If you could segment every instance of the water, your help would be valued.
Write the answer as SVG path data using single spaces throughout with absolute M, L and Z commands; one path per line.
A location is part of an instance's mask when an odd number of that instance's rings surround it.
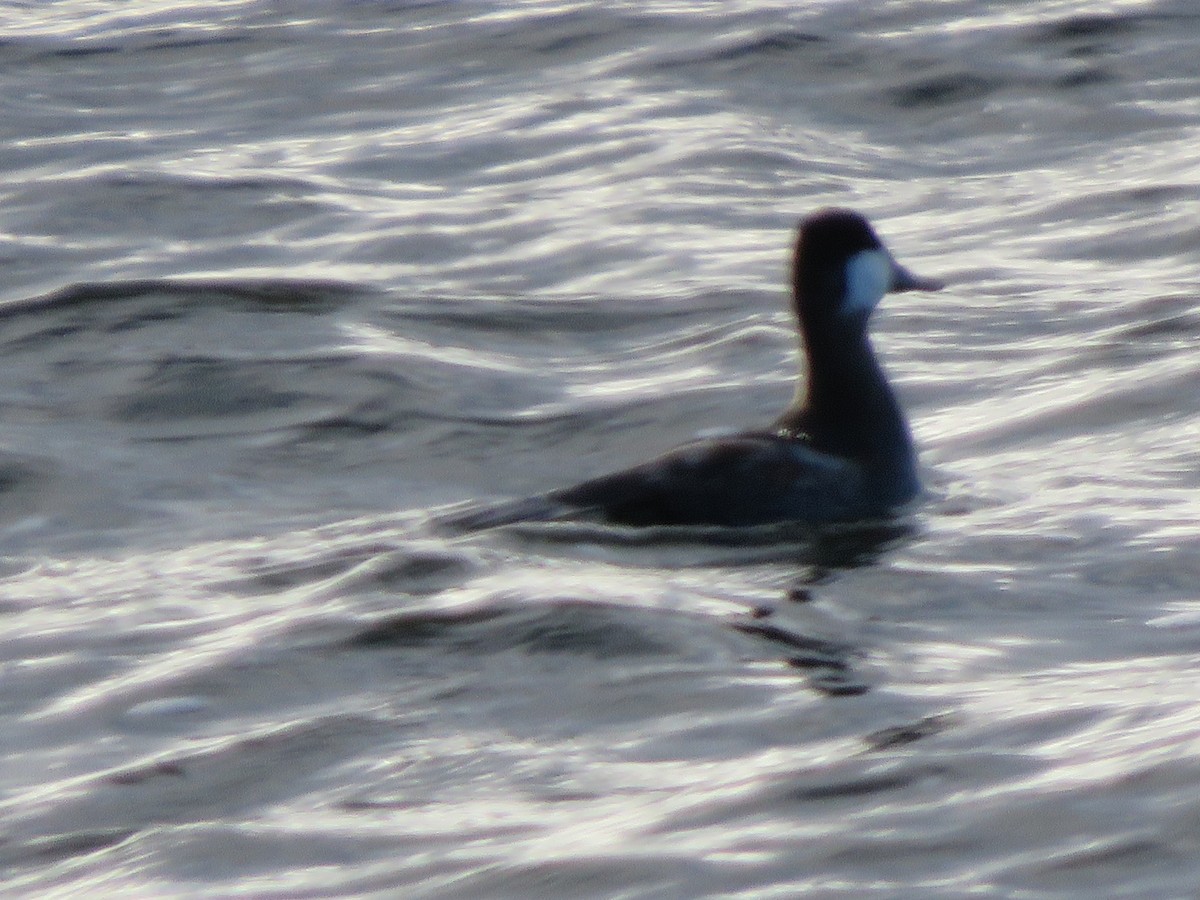
M 1200 398 L 1197 394 L 1200 16 L 1189 3 L 956 2 L 671 4 L 162 2 L 112 6 L 67 0 L 0 11 L 0 417 L 0 616 L 0 876 L 6 895 L 501 896 L 1190 897 L 1200 888 L 1200 588 Z M 791 397 L 794 348 L 783 283 L 796 218 L 827 203 L 863 209 L 906 265 L 952 283 L 944 293 L 889 297 L 874 322 L 875 341 L 911 417 L 930 497 L 907 521 L 813 538 L 786 528 L 739 535 L 535 525 L 461 537 L 437 533 L 428 517 L 448 503 L 548 489 L 640 459 L 707 430 L 762 425 Z

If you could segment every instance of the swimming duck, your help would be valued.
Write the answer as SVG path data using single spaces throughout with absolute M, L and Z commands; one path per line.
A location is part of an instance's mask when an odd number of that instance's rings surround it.
M 547 520 L 580 515 L 633 526 L 697 525 L 748 526 L 788 521 L 821 524 L 884 517 L 913 498 L 921 490 L 909 426 L 875 356 L 867 335 L 868 317 L 887 292 L 941 289 L 941 282 L 917 277 L 895 261 L 862 214 L 842 209 L 825 209 L 804 218 L 799 225 L 793 265 L 793 304 L 798 326 L 803 373 L 794 401 L 769 428 L 686 444 L 643 464 L 534 497 L 453 513 L 440 521 L 453 527 L 473 530 L 525 520 Z

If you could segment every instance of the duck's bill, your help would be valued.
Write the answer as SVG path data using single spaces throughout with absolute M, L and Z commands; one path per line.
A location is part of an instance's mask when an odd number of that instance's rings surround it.
M 945 286 L 943 282 L 937 279 L 923 277 L 916 275 L 904 267 L 893 261 L 892 270 L 892 279 L 889 292 L 924 291 L 939 291 Z

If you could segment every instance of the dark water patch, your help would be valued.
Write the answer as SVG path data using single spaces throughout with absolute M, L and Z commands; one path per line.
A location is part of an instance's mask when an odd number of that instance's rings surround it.
M 825 654 L 813 652 L 804 653 L 790 653 L 786 658 L 786 664 L 792 668 L 804 670 L 827 670 L 831 672 L 846 672 L 849 668 L 848 661 L 831 657 Z
M 531 654 L 565 654 L 607 659 L 664 655 L 672 649 L 665 642 L 653 639 L 641 628 L 636 627 L 592 606 L 580 605 L 560 607 L 556 616 L 530 626 L 520 641 L 520 648 Z
M 74 41 L 65 46 L 41 50 L 41 53 L 52 58 L 73 59 L 115 54 L 130 55 L 147 52 L 186 50 L 244 43 L 250 39 L 250 35 L 229 32 L 190 36 L 168 32 L 160 32 L 150 35 L 139 35 L 120 42 Z
M 138 386 L 136 395 L 117 404 L 113 413 L 116 420 L 141 424 L 192 419 L 256 416 L 261 413 L 286 409 L 310 398 L 305 392 L 277 389 L 278 374 L 276 365 L 261 363 L 245 363 L 202 357 L 161 360 Z
M 1036 27 L 1029 36 L 1030 43 L 1073 43 L 1086 42 L 1090 46 L 1098 49 L 1100 45 L 1096 43 L 1099 39 L 1124 36 L 1133 32 L 1147 20 L 1148 14 L 1142 11 L 1128 11 L 1120 13 L 1091 13 L 1070 15 Z
M 291 428 L 281 443 L 284 453 L 290 450 L 334 449 L 345 446 L 345 442 L 366 440 L 383 436 L 420 432 L 438 423 L 468 421 L 462 418 L 429 410 L 422 407 L 440 400 L 430 397 L 430 391 L 408 379 L 398 375 L 388 379 L 389 389 L 346 410 L 326 414 L 317 412 L 304 422 Z M 426 431 L 423 438 L 429 442 L 434 438 Z M 440 398 L 445 402 L 453 402 L 446 398 Z M 494 426 L 502 423 L 488 422 Z
M 824 803 L 842 801 L 850 801 L 881 794 L 890 794 L 914 786 L 931 777 L 944 777 L 947 773 L 943 768 L 927 765 L 898 765 L 860 773 L 854 776 L 824 780 L 819 777 L 811 779 L 813 783 L 799 785 L 786 790 L 786 796 L 791 800 L 806 803 Z
M 1112 220 L 1115 216 L 1158 215 L 1169 204 L 1194 202 L 1200 191 L 1195 183 L 1181 181 L 1176 183 L 1113 187 L 1060 198 L 1049 198 L 1046 204 L 1037 208 L 1036 221 L 1062 222 L 1067 221 Z
M 733 67 L 743 69 L 776 64 L 782 60 L 799 54 L 815 46 L 826 44 L 828 39 L 818 34 L 794 29 L 786 28 L 745 36 L 721 45 L 691 52 L 674 54 L 657 61 L 654 68 L 667 72 L 690 68 Z
M 556 56 L 583 49 L 596 44 L 614 31 L 620 22 L 607 22 L 608 27 L 599 27 L 596 16 L 577 9 L 562 13 L 553 13 L 524 19 L 519 28 L 507 33 L 507 37 L 520 39 L 539 55 Z
M 924 717 L 912 723 L 881 729 L 865 736 L 863 740 L 868 750 L 875 751 L 887 750 L 910 745 L 916 742 L 943 732 L 955 725 L 955 717 L 947 712 Z
M 254 39 L 251 30 L 215 29 L 193 29 L 131 30 L 124 33 L 95 38 L 64 38 L 48 36 L 9 37 L 0 42 L 0 65 L 19 65 L 23 67 L 45 66 L 59 66 L 62 62 L 85 61 L 107 58 L 135 59 L 144 54 L 159 54 L 245 44 Z
M 396 425 L 396 420 L 388 407 L 379 403 L 372 403 L 350 412 L 335 415 L 325 419 L 307 424 L 301 428 L 301 434 L 297 439 L 299 443 L 338 443 L 343 439 L 353 439 L 357 437 L 371 437 L 392 431 Z
M 1095 342 L 1106 361 L 1136 364 L 1186 350 L 1200 332 L 1200 296 L 1170 295 L 1133 304 L 1122 312 L 1122 318 L 1128 321 L 1104 332 Z
M 158 778 L 186 778 L 186 769 L 177 761 L 160 761 L 151 764 L 123 770 L 107 775 L 107 781 L 112 785 L 139 785 Z
M 53 59 L 78 59 L 115 54 L 126 52 L 126 48 L 120 45 L 101 43 L 84 43 L 78 42 L 65 46 L 39 49 L 38 55 Z
M 338 281 L 277 279 L 140 279 L 131 281 L 88 282 L 71 285 L 48 294 L 0 304 L 0 320 L 49 312 L 82 311 L 95 306 L 108 306 L 125 301 L 158 300 L 160 305 L 145 313 L 148 321 L 158 321 L 172 311 L 219 306 L 286 313 L 324 313 L 358 301 L 375 293 L 372 289 Z
M 810 654 L 812 658 L 828 666 L 846 668 L 848 656 L 853 649 L 848 645 L 822 639 L 809 637 L 775 625 L 758 621 L 734 623 L 732 626 L 736 631 L 764 639 L 783 646 L 791 650 L 799 650 Z
M 595 30 L 582 30 L 577 32 L 561 34 L 555 37 L 539 39 L 533 48 L 536 53 L 553 56 L 583 48 L 598 41 L 606 35 L 603 31 Z
M 888 94 L 897 107 L 904 109 L 945 106 L 981 100 L 1001 88 L 1001 81 L 964 72 L 955 72 L 931 76 L 890 90 Z
M 91 182 L 113 190 L 128 191 L 147 197 L 161 196 L 167 199 L 178 199 L 180 192 L 190 191 L 247 192 L 269 195 L 273 199 L 284 197 L 297 200 L 315 189 L 313 184 L 300 178 L 251 174 L 238 175 L 234 174 L 220 175 L 172 174 L 161 172 L 143 171 L 111 173 L 95 177 Z
M 912 541 L 917 536 L 917 528 L 911 520 L 898 519 L 891 521 L 866 522 L 826 528 L 817 532 L 810 551 L 805 554 L 804 561 L 811 567 L 812 576 L 808 584 L 816 584 L 827 580 L 835 572 L 872 566 L 879 562 L 886 554 Z
M 808 685 L 813 691 L 828 697 L 853 697 L 865 694 L 871 690 L 871 686 L 848 670 L 836 668 L 823 667 L 811 671 L 808 675 Z
M 29 863 L 59 862 L 111 848 L 133 837 L 136 833 L 134 829 L 112 828 L 113 829 L 69 831 L 31 840 L 18 845 L 0 846 L 0 858 L 12 855 Z
M 826 42 L 826 38 L 816 34 L 795 30 L 780 30 L 744 39 L 713 51 L 705 56 L 708 60 L 719 62 L 731 62 L 764 57 L 770 58 L 782 54 L 789 54 L 812 45 Z
M 466 649 L 474 649 L 488 640 L 467 632 L 475 626 L 490 624 L 506 615 L 502 609 L 473 609 L 467 611 L 406 613 L 388 617 L 366 627 L 347 641 L 345 646 L 350 649 L 395 648 L 420 648 L 443 645 Z
M 1069 58 L 1087 60 L 1103 57 L 1118 61 L 1126 54 L 1154 44 L 1162 46 L 1175 43 L 1180 36 L 1195 32 L 1198 20 L 1195 8 L 1177 12 L 1161 4 L 1143 4 L 1140 8 L 1109 12 L 1073 14 L 1027 29 L 1024 38 L 1029 45 L 1056 49 Z M 1112 80 L 1120 80 L 1119 71 L 1113 71 Z
M 669 655 L 675 651 L 667 642 L 653 638 L 646 627 L 630 621 L 631 612 L 625 608 L 612 608 L 588 602 L 558 601 L 529 610 L 479 609 L 452 613 L 430 612 L 404 614 L 385 619 L 364 629 L 346 642 L 348 648 L 439 648 L 476 655 L 518 650 L 532 655 L 553 654 L 611 659 L 647 656 Z
M 58 466 L 50 460 L 0 453 L 0 523 L 10 524 L 27 517 L 38 517 L 45 514 L 47 494 L 52 494 L 58 483 Z M 0 604 L 0 610 L 5 609 L 5 604 Z
M 1065 90 L 1085 88 L 1114 81 L 1116 76 L 1110 71 L 1099 67 L 1090 67 L 1078 70 L 1059 77 L 1055 81 L 1056 86 Z
M 428 798 L 410 798 L 398 797 L 396 798 L 366 799 L 351 799 L 337 802 L 336 808 L 350 812 L 392 811 L 392 812 L 425 809 L 437 806 L 438 800 Z M 525 831 L 525 827 L 513 827 L 512 832 L 521 833 Z
M 42 481 L 47 474 L 42 467 L 30 461 L 0 458 L 0 503 L 3 503 L 3 496 L 28 487 Z
M 1183 198 L 1195 200 L 1198 192 L 1198 186 L 1195 182 L 1166 185 L 1144 185 L 1121 189 L 1115 192 L 1098 192 L 1098 196 L 1110 195 L 1114 194 L 1128 196 L 1131 201 L 1140 204 L 1153 205 Z
M 1132 836 L 1126 838 L 1107 841 L 1100 846 L 1093 845 L 1059 854 L 1051 861 L 1035 870 L 1039 874 L 1045 876 L 1059 876 L 1067 880 L 1085 871 L 1097 869 L 1107 869 L 1126 874 L 1129 867 L 1138 866 L 1157 868 L 1163 866 L 1163 853 L 1165 849 L 1160 842 L 1142 836 Z

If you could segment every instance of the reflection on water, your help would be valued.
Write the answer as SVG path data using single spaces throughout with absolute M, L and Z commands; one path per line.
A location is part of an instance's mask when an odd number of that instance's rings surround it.
M 1197 803 L 1195 653 L 1200 567 L 1196 383 L 1197 13 L 1188 3 L 1082 4 L 535 5 L 357 4 L 172 4 L 116 10 L 70 1 L 13 11 L 0 46 L 8 84 L 0 130 L 1 562 L 0 880 L 9 894 L 382 893 L 424 896 L 555 896 L 849 895 L 1191 896 Z M 879 353 L 911 417 L 929 495 L 903 520 L 821 531 L 634 529 L 558 521 L 455 534 L 434 526 L 445 510 L 535 494 L 649 458 L 696 436 L 763 426 L 789 401 L 796 362 L 785 275 L 795 219 L 824 204 L 863 209 L 902 259 L 951 283 L 943 294 L 892 298 L 872 324 Z

